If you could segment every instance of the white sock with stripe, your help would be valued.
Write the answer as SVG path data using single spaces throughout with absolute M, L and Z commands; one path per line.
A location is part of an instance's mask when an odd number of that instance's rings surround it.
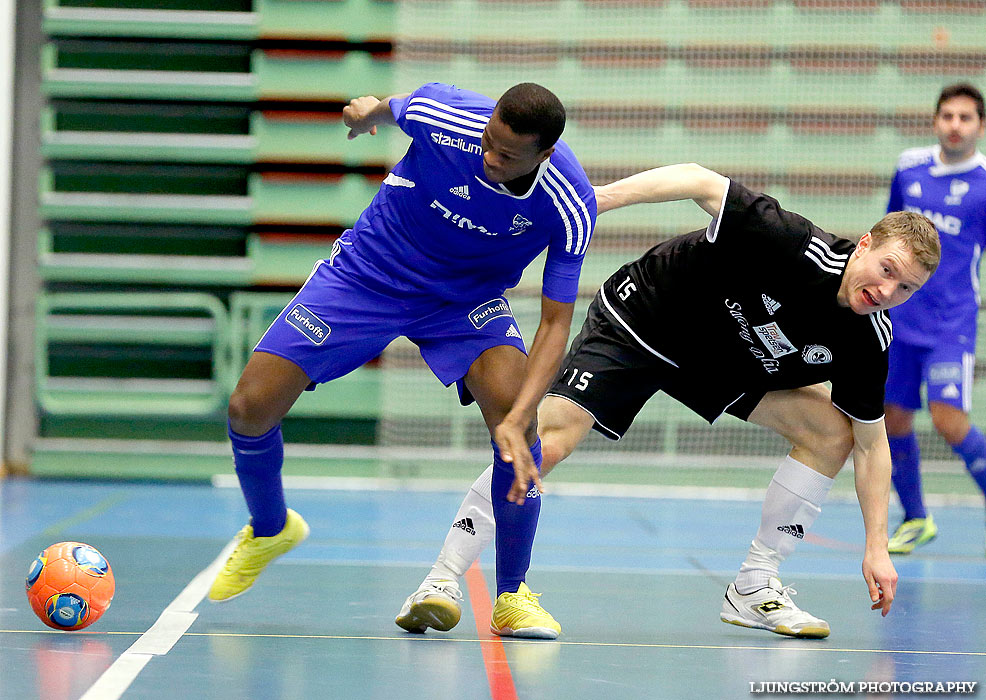
M 787 456 L 776 472 L 769 485 L 763 502 L 761 525 L 734 583 L 739 594 L 746 594 L 767 586 L 769 578 L 777 576 L 780 563 L 793 552 L 796 544 L 802 540 L 820 512 L 820 508 L 834 481 L 791 457 Z
M 493 468 L 491 463 L 472 485 L 457 512 L 440 553 L 425 581 L 439 581 L 456 580 L 462 576 L 491 541 L 495 533 L 495 524 L 491 496 L 491 487 Z

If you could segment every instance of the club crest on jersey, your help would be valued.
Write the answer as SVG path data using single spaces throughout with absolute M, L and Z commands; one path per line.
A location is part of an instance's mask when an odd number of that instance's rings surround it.
M 513 219 L 511 226 L 508 231 L 512 235 L 519 235 L 524 233 L 533 223 L 533 222 L 527 219 L 518 213 Z
M 796 352 L 797 348 L 789 341 L 781 330 L 776 322 L 753 327 L 753 329 L 763 342 L 773 357 L 778 358 Z
M 285 318 L 287 322 L 296 328 L 312 342 L 316 345 L 320 345 L 330 335 L 331 331 L 330 327 L 304 306 L 301 304 L 296 304 L 288 313 Z
M 950 183 L 950 193 L 944 200 L 946 205 L 960 205 L 964 195 L 968 193 L 970 186 L 968 182 L 954 178 Z
M 482 328 L 491 321 L 497 318 L 512 317 L 512 313 L 508 302 L 503 298 L 498 298 L 489 301 L 477 307 L 469 313 L 469 319 L 472 324 L 477 330 Z
M 827 347 L 814 344 L 805 347 L 802 353 L 803 360 L 808 364 L 818 365 L 819 364 L 826 364 L 831 362 L 833 358 L 832 352 Z

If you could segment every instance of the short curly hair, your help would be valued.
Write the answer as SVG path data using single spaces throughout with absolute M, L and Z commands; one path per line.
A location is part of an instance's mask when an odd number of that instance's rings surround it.
M 548 149 L 558 141 L 565 127 L 566 119 L 565 109 L 558 97 L 549 90 L 535 83 L 521 83 L 510 88 L 502 95 L 496 105 L 495 112 L 501 120 L 517 134 L 530 135 L 537 135 L 539 152 Z

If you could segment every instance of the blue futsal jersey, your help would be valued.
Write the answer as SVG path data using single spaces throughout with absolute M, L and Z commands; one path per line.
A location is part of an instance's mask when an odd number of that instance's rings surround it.
M 986 241 L 986 157 L 978 151 L 970 158 L 960 163 L 946 165 L 940 160 L 940 145 L 905 150 L 901 155 L 891 187 L 888 211 L 910 211 L 920 213 L 932 220 L 939 233 L 942 249 L 941 264 L 926 284 L 914 294 L 907 303 L 890 310 L 895 339 L 920 347 L 931 347 L 943 343 L 974 347 L 979 303 L 979 271 L 980 257 Z
M 387 176 L 373 201 L 340 240 L 340 247 L 347 260 L 357 259 L 352 272 L 370 286 L 382 285 L 410 296 L 425 295 L 451 301 L 494 299 L 518 283 L 525 268 L 547 247 L 542 292 L 558 302 L 572 302 L 576 298 L 581 267 L 596 219 L 595 195 L 585 173 L 569 147 L 561 140 L 541 167 L 529 191 L 518 195 L 485 179 L 480 137 L 496 103 L 494 99 L 449 85 L 430 82 L 403 99 L 393 98 L 389 104 L 400 128 L 413 139 L 406 154 Z

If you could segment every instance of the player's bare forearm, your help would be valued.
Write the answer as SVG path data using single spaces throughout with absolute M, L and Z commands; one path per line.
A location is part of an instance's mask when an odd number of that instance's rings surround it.
M 873 609 L 880 609 L 884 616 L 889 613 L 895 595 L 898 576 L 887 551 L 887 517 L 891 477 L 891 463 L 889 447 L 883 422 L 865 423 L 853 421 L 855 487 L 863 518 L 865 531 L 865 546 L 862 570 L 869 589 Z
M 376 134 L 377 126 L 385 125 L 389 126 L 396 125 L 396 121 L 390 108 L 390 99 L 406 97 L 405 94 L 391 96 L 381 100 L 373 96 L 364 96 L 353 99 L 343 110 L 343 123 L 351 129 L 346 137 L 350 140 L 363 133 Z
M 536 419 L 537 407 L 555 376 L 566 348 L 575 304 L 555 301 L 543 296 L 541 321 L 528 356 L 524 381 L 511 409 L 493 434 L 504 460 L 513 463 L 515 471 L 515 481 L 507 499 L 522 504 L 531 480 L 541 490 L 540 476 L 529 452 L 526 431 Z
M 606 185 L 595 187 L 598 213 L 638 203 L 652 203 L 692 199 L 708 213 L 714 217 L 719 213 L 723 196 L 728 186 L 728 179 L 715 172 L 693 163 L 685 163 L 654 168 Z

